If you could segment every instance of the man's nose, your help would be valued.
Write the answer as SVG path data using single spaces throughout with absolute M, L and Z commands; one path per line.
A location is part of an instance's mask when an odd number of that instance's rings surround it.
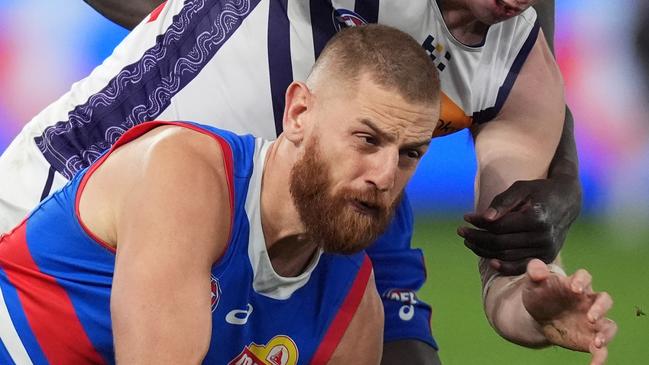
M 399 156 L 398 150 L 386 149 L 380 153 L 374 154 L 371 159 L 371 166 L 368 170 L 366 181 L 370 184 L 375 186 L 378 191 L 385 192 L 389 191 L 394 187 L 398 168 Z

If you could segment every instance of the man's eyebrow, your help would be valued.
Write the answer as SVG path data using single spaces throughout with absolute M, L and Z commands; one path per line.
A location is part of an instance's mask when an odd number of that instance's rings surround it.
M 359 121 L 374 131 L 378 135 L 383 139 L 389 142 L 393 142 L 396 141 L 396 137 L 387 133 L 382 130 L 373 122 L 370 119 L 364 118 Z M 401 149 L 416 149 L 420 147 L 427 146 L 431 143 L 432 139 L 432 132 L 431 137 L 418 141 L 409 142 L 401 146 Z
M 418 149 L 418 148 L 430 145 L 432 138 L 428 138 L 423 140 L 410 142 L 405 144 L 400 147 L 400 149 Z
M 379 128 L 376 124 L 369 119 L 365 118 L 364 118 L 360 120 L 360 124 L 361 123 L 365 125 L 371 129 L 380 137 L 385 140 L 389 142 L 394 142 L 396 141 L 396 137 L 387 133 Z

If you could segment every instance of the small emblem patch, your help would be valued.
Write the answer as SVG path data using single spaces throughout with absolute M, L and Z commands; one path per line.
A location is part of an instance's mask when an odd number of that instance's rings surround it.
M 367 24 L 367 21 L 362 18 L 361 16 L 354 12 L 346 9 L 334 9 L 332 13 L 332 21 L 337 32 L 344 28 L 353 27 L 362 25 Z
M 383 293 L 382 297 L 386 299 L 397 301 L 404 304 L 400 307 L 399 314 L 400 319 L 404 321 L 410 321 L 414 317 L 415 311 L 415 305 L 419 302 L 415 292 L 410 290 L 404 289 L 392 289 Z
M 228 363 L 228 365 L 297 365 L 299 354 L 296 344 L 290 337 L 283 335 L 274 336 L 266 345 L 259 345 L 252 343 L 243 350 L 238 356 Z

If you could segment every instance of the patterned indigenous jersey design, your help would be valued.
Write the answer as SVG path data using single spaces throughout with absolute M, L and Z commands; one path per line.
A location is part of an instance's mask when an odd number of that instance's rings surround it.
M 168 120 L 198 120 L 237 133 L 250 133 L 270 140 L 280 132 L 285 89 L 293 79 L 304 80 L 325 43 L 341 28 L 376 22 L 396 27 L 412 35 L 428 52 L 440 71 L 445 97 L 440 135 L 469 126 L 474 117 L 478 123 L 492 119 L 501 107 L 537 35 L 535 10 L 530 9 L 519 16 L 490 27 L 483 46 L 469 47 L 455 40 L 446 27 L 436 2 L 428 0 L 399 1 L 241 0 L 187 0 L 169 2 L 146 19 L 115 50 L 114 54 L 87 78 L 74 85 L 73 90 L 34 119 L 30 128 L 39 130 L 34 136 L 39 149 L 54 168 L 68 178 L 94 160 L 132 126 L 158 118 Z
M 279 276 L 273 269 L 267 253 L 260 222 L 260 190 L 264 159 L 269 143 L 249 136 L 239 136 L 210 127 L 187 123 L 150 122 L 129 130 L 115 145 L 122 145 L 160 125 L 173 124 L 184 126 L 212 136 L 222 146 L 230 191 L 233 224 L 228 248 L 212 269 L 212 338 L 204 364 L 272 365 L 325 364 L 333 353 L 360 303 L 372 270 L 369 260 L 364 253 L 348 256 L 323 254 L 319 252 L 300 276 L 288 278 Z M 79 197 L 89 177 L 111 152 L 76 176 L 62 189 L 43 202 L 24 222 L 0 240 L 0 364 L 115 364 L 109 306 L 112 278 L 115 262 L 115 251 L 94 237 L 79 219 L 78 212 Z
M 250 133 L 269 140 L 281 132 L 285 90 L 292 80 L 304 80 L 327 41 L 338 31 L 346 27 L 376 22 L 399 28 L 414 37 L 430 55 L 440 71 L 443 100 L 442 112 L 436 135 L 446 134 L 492 119 L 503 105 L 520 69 L 537 37 L 536 13 L 531 8 L 519 16 L 490 27 L 484 44 L 472 47 L 461 44 L 453 38 L 444 24 L 435 0 L 176 0 L 160 6 L 125 38 L 106 61 L 33 119 L 0 158 L 0 174 L 14 178 L 0 180 L 0 229 L 11 227 L 53 189 L 61 187 L 79 171 L 93 162 L 129 128 L 149 120 L 195 120 L 237 133 Z M 410 248 L 412 216 L 408 202 L 404 199 L 389 230 L 368 252 L 373 260 L 379 292 L 384 294 L 386 340 L 417 338 L 436 347 L 429 328 L 430 309 L 425 303 L 399 300 L 390 291 L 415 293 L 426 280 L 422 252 Z M 414 310 L 413 315 L 399 315 L 404 307 Z

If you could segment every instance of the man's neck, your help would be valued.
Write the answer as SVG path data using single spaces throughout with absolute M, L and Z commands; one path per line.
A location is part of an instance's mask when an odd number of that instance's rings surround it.
M 457 40 L 466 45 L 475 45 L 483 43 L 487 33 L 489 26 L 479 21 L 473 14 L 465 2 L 468 0 L 437 0 L 441 10 L 444 22 L 451 33 Z
M 261 196 L 261 222 L 267 249 L 272 266 L 276 273 L 285 277 L 297 276 L 305 270 L 318 250 L 317 246 L 304 238 L 304 228 L 290 193 L 290 174 L 295 158 L 294 154 L 290 149 L 290 142 L 280 136 L 269 149 L 267 154 L 262 177 Z

